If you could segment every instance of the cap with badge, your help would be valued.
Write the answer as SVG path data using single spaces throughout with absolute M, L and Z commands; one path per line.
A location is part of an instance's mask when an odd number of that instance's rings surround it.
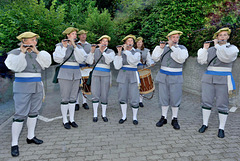
M 107 35 L 104 35 L 100 37 L 97 41 L 100 41 L 105 38 L 108 39 L 109 42 L 111 39 L 111 37 Z
M 227 31 L 228 35 L 232 34 L 231 33 L 231 28 L 230 30 L 227 26 L 226 28 L 222 28 L 220 29 L 215 33 L 214 34 L 213 39 L 217 39 L 216 38 L 220 32 L 225 31 Z
M 184 33 L 183 32 L 175 30 L 171 32 L 165 37 L 167 38 L 172 35 L 179 34 L 180 36 Z
M 122 41 L 126 41 L 127 39 L 131 38 L 135 41 L 136 41 L 136 37 L 134 35 L 130 34 L 131 35 L 127 35 L 124 39 L 123 37 Z
M 83 34 L 87 34 L 88 32 L 89 31 L 81 30 L 77 33 L 79 35 Z
M 76 28 L 72 27 L 68 27 L 68 28 L 64 30 L 62 34 L 65 35 L 69 34 L 75 31 L 77 32 L 80 31 Z
M 138 37 L 136 40 L 136 42 L 141 41 L 143 41 L 143 38 L 142 37 Z
M 40 36 L 38 34 L 31 32 L 25 32 L 16 37 L 18 40 L 23 41 L 21 40 L 26 39 L 36 37 L 38 39 Z

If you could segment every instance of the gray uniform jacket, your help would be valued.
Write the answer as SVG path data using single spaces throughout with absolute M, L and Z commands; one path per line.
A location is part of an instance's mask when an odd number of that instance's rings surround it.
M 161 67 L 164 66 L 164 67 L 175 68 L 181 68 L 183 67 L 183 63 L 179 63 L 174 60 L 171 56 L 171 52 L 167 52 L 170 50 L 172 50 L 168 47 L 170 46 L 166 46 L 165 45 L 164 50 L 160 58 L 161 62 Z M 170 84 L 171 83 L 183 83 L 183 76 L 181 75 L 168 75 L 169 79 L 168 78 Z M 158 72 L 156 77 L 156 81 L 158 82 L 165 83 L 165 81 L 167 74 L 166 74 L 159 72 Z M 187 50 L 185 46 L 181 45 L 179 45 L 180 50 L 181 49 L 183 49 Z
M 53 57 L 56 62 L 60 63 L 67 59 L 71 54 L 73 50 L 73 52 L 74 52 L 70 58 L 67 61 L 64 65 L 67 63 L 73 63 L 77 64 L 81 63 L 85 60 L 86 56 L 86 53 L 80 45 L 77 45 L 77 46 L 74 50 L 73 46 L 68 45 L 66 49 L 66 51 L 61 51 L 63 47 L 62 43 L 58 43 L 56 46 L 55 52 L 53 53 Z M 69 68 L 64 68 L 64 66 L 61 67 L 58 75 L 58 79 L 73 80 L 81 79 L 81 74 L 80 70 L 79 65 L 75 65 L 74 68 L 75 69 Z M 61 55 L 64 54 L 63 56 Z
M 43 91 L 43 87 L 42 82 L 18 82 L 14 81 L 13 86 L 13 92 L 16 93 L 36 93 L 41 92 Z M 25 69 L 20 72 L 23 73 L 41 73 L 42 69 L 42 68 L 38 62 L 36 61 L 37 55 L 36 53 L 32 52 L 28 53 L 27 51 L 25 58 L 27 63 L 27 65 Z M 12 54 L 17 55 L 18 55 L 21 53 L 20 48 L 16 49 L 15 49 L 9 52 L 8 55 Z M 51 63 L 51 57 L 50 59 L 50 63 Z M 48 65 L 50 66 L 50 64 Z
M 136 71 L 131 71 L 120 69 L 118 74 L 116 82 L 117 81 L 119 83 L 126 83 L 128 81 L 131 83 L 135 83 L 139 80 L 136 79 L 140 79 L 136 77 Z M 125 65 L 130 65 L 127 60 L 127 57 L 124 53 L 123 55 L 123 50 L 122 53 L 122 64 Z M 140 52 L 140 50 L 136 49 L 134 50 L 129 51 L 133 54 L 131 55 L 133 55 Z
M 207 50 L 208 54 L 207 62 L 211 64 L 208 64 L 208 66 L 217 67 L 225 67 L 232 68 L 233 62 L 234 61 L 227 63 L 225 63 L 220 60 L 219 59 L 216 54 L 217 49 L 214 47 L 212 47 Z M 206 83 L 223 84 L 227 84 L 227 76 L 223 76 L 215 75 L 206 74 L 204 73 L 202 77 L 202 80 L 201 81 Z M 228 46 L 226 47 L 228 48 L 232 47 L 235 45 L 230 45 Z

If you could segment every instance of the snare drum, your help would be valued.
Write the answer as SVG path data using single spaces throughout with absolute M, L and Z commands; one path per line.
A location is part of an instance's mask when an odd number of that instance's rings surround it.
M 151 71 L 150 69 L 140 69 L 142 70 L 138 70 L 140 77 L 141 86 L 140 87 L 140 94 L 147 94 L 154 91 L 155 90 L 155 86 L 152 78 Z
M 83 67 L 85 68 L 80 68 L 82 76 L 82 81 L 81 85 L 82 89 L 82 92 L 87 95 L 91 95 L 91 85 L 88 85 L 86 84 L 88 80 L 90 71 L 92 71 L 93 68 L 91 67 Z

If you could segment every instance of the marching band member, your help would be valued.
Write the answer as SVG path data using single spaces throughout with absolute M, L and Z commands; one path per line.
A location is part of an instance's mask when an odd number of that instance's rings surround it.
M 43 84 L 41 80 L 41 73 L 44 69 L 49 67 L 51 64 L 51 57 L 49 53 L 45 51 L 41 51 L 39 52 L 36 46 L 39 35 L 32 32 L 24 32 L 16 38 L 22 42 L 20 48 L 15 49 L 9 52 L 5 63 L 7 67 L 15 72 L 15 80 L 13 84 L 13 97 L 15 104 L 15 112 L 12 125 L 12 140 L 11 155 L 15 157 L 19 155 L 18 139 L 22 129 L 24 120 L 27 116 L 27 122 L 28 132 L 26 140 L 28 144 L 32 143 L 37 144 L 42 144 L 43 141 L 35 137 L 35 129 L 40 108 L 41 108 L 44 95 L 44 91 Z
M 178 110 L 181 102 L 182 92 L 182 87 L 183 81 L 182 70 L 183 64 L 188 57 L 188 52 L 185 46 L 181 45 L 178 44 L 180 37 L 183 33 L 180 31 L 176 31 L 176 30 L 171 32 L 166 36 L 168 40 L 168 44 L 166 46 L 164 43 L 160 43 L 160 46 L 156 46 L 154 50 L 153 49 L 152 59 L 156 62 L 160 60 L 161 64 L 161 68 L 156 77 L 156 80 L 159 84 L 159 102 L 162 109 L 162 116 L 161 118 L 156 124 L 157 127 L 160 127 L 167 123 L 167 114 L 169 106 L 173 107 L 172 108 L 172 120 L 171 124 L 175 130 L 181 129 L 180 128 L 177 118 L 178 114 Z
M 202 106 L 203 124 L 199 131 L 200 133 L 204 133 L 208 127 L 208 122 L 214 102 L 214 98 L 216 98 L 216 107 L 218 108 L 219 118 L 219 125 L 218 138 L 224 138 L 224 129 L 228 114 L 229 98 L 229 92 L 235 89 L 235 86 L 231 71 L 232 71 L 232 67 L 233 63 L 236 59 L 239 51 L 237 47 L 227 42 L 230 36 L 231 30 L 228 28 L 222 28 L 215 33 L 213 37 L 214 46 L 209 48 L 211 42 L 204 43 L 203 48 L 198 50 L 198 63 L 203 64 L 208 64 L 207 71 L 203 75 L 202 80 Z
M 86 60 L 87 64 L 93 64 L 94 60 L 96 66 L 93 71 L 91 82 L 91 91 L 93 96 L 92 100 L 93 106 L 93 111 L 94 115 L 93 118 L 93 122 L 97 122 L 98 120 L 97 113 L 98 109 L 99 101 L 101 101 L 102 111 L 102 118 L 104 122 L 108 122 L 108 119 L 106 115 L 106 111 L 108 102 L 108 95 L 111 82 L 110 83 L 111 78 L 110 67 L 110 63 L 114 60 L 115 56 L 115 54 L 113 50 L 108 48 L 108 44 L 111 39 L 108 35 L 104 35 L 101 37 L 96 41 L 100 41 L 99 48 L 95 49 L 97 45 L 92 45 L 90 54 L 88 56 Z
M 120 106 L 121 104 L 122 117 L 119 121 L 119 125 L 120 124 L 124 123 L 127 119 L 127 108 L 128 98 L 129 100 L 131 108 L 132 106 L 133 116 L 133 124 L 136 125 L 138 124 L 137 115 L 138 110 L 139 106 L 139 85 L 140 81 L 139 76 L 137 70 L 137 66 L 140 62 L 140 51 L 136 49 L 133 48 L 134 42 L 137 38 L 133 35 L 128 35 L 122 40 L 126 44 L 117 46 L 118 54 L 119 55 L 115 56 L 114 63 L 115 68 L 120 71 L 119 72 L 117 77 L 117 81 L 119 84 L 118 88 L 119 98 Z M 122 50 L 123 47 L 123 52 Z
M 144 44 L 143 39 L 142 37 L 138 37 L 136 40 L 135 48 L 140 50 L 141 59 L 139 60 L 141 61 L 138 65 L 137 67 L 139 71 L 140 70 L 146 68 L 148 66 L 150 66 L 154 64 L 154 62 L 151 58 L 150 51 L 149 49 L 145 48 Z M 140 94 L 139 100 L 140 99 L 139 105 L 140 107 L 144 107 L 143 102 L 143 95 Z
M 78 40 L 78 45 L 82 46 L 84 50 L 87 53 L 85 54 L 89 54 L 91 50 L 91 44 L 90 44 L 86 41 L 87 35 L 88 32 L 84 30 L 80 30 L 78 33 L 79 41 Z M 89 107 L 87 103 L 86 99 L 81 92 L 81 89 L 79 88 L 77 99 L 75 107 L 76 112 L 78 109 L 79 111 L 79 98 L 81 94 L 83 102 L 82 107 L 87 110 L 89 109 Z M 80 70 L 82 74 L 84 73 L 84 69 L 85 67 L 89 67 L 89 65 L 84 62 L 80 64 Z
M 82 47 L 80 45 L 76 45 L 74 41 L 77 37 L 77 34 L 78 28 L 68 27 L 62 34 L 67 36 L 67 39 L 62 40 L 62 42 L 57 44 L 55 50 L 53 54 L 54 61 L 58 63 L 61 63 L 67 60 L 61 67 L 58 76 L 59 83 L 60 87 L 61 99 L 61 111 L 63 118 L 63 122 L 64 128 L 69 129 L 72 127 L 76 128 L 79 126 L 74 122 L 75 105 L 81 77 L 81 73 L 79 68 L 79 63 L 81 63 L 85 60 L 86 54 Z M 70 119 L 68 122 L 67 115 L 68 111 L 69 111 Z

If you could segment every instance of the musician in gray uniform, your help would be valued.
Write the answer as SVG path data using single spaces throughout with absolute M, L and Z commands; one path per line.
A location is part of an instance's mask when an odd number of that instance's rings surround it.
M 28 144 L 33 143 L 42 145 L 43 141 L 35 137 L 35 129 L 40 108 L 41 108 L 44 96 L 44 91 L 43 84 L 41 80 L 41 73 L 44 69 L 49 67 L 51 64 L 51 57 L 49 53 L 45 51 L 40 51 L 36 48 L 38 35 L 32 32 L 24 32 L 16 38 L 22 42 L 20 48 L 15 49 L 9 52 L 6 60 L 5 61 L 6 66 L 11 70 L 15 72 L 15 80 L 13 83 L 13 97 L 15 105 L 15 112 L 12 125 L 12 142 L 11 153 L 14 157 L 19 155 L 18 139 L 22 129 L 24 120 L 27 116 L 27 124 L 28 132 L 26 140 Z
M 86 41 L 87 35 L 88 32 L 84 30 L 80 30 L 78 33 L 79 41 L 78 40 L 78 45 L 82 46 L 84 50 L 87 53 L 85 54 L 89 54 L 91 50 L 91 44 L 90 44 Z M 75 107 L 76 112 L 78 109 L 79 111 L 79 103 L 80 95 L 82 96 L 83 104 L 82 102 L 82 107 L 87 110 L 89 109 L 89 107 L 87 103 L 86 99 L 82 93 L 81 90 L 81 88 L 79 88 L 77 99 Z M 81 73 L 83 73 L 86 67 L 90 67 L 90 65 L 84 62 L 80 64 L 80 69 Z
M 211 42 L 204 43 L 204 47 L 198 50 L 198 63 L 203 64 L 208 64 L 207 71 L 203 75 L 202 80 L 202 106 L 203 124 L 199 131 L 200 133 L 204 133 L 208 127 L 208 122 L 211 112 L 211 110 L 214 105 L 214 99 L 216 99 L 216 108 L 218 108 L 219 118 L 219 124 L 218 137 L 223 139 L 225 135 L 224 133 L 224 129 L 228 114 L 229 98 L 229 93 L 235 89 L 235 84 L 231 72 L 233 63 L 236 59 L 239 51 L 237 47 L 227 42 L 230 36 L 231 30 L 228 28 L 222 28 L 215 33 L 213 37 L 214 46 L 209 48 Z
M 121 106 L 122 116 L 122 117 L 119 121 L 120 124 L 124 123 L 127 119 L 127 106 L 128 100 L 129 98 L 129 103 L 132 108 L 133 114 L 133 124 L 136 125 L 138 124 L 137 115 L 138 110 L 139 106 L 139 91 L 140 79 L 137 70 L 137 66 L 140 62 L 140 51 L 137 49 L 133 48 L 134 42 L 137 38 L 133 35 L 128 35 L 121 41 L 124 41 L 124 45 L 121 45 L 117 46 L 118 54 L 119 55 L 115 56 L 114 63 L 115 68 L 120 71 L 119 72 L 117 78 L 117 82 L 119 83 L 118 88 L 119 101 Z M 123 52 L 122 50 L 123 47 Z
M 95 60 L 95 63 L 96 67 L 94 68 L 91 81 L 91 89 L 93 97 L 92 99 L 94 116 L 93 117 L 93 122 L 97 122 L 98 120 L 97 114 L 99 103 L 99 101 L 101 101 L 102 111 L 102 118 L 104 122 L 108 122 L 108 119 L 106 115 L 106 111 L 108 102 L 108 95 L 111 82 L 110 83 L 111 78 L 110 67 L 110 63 L 114 60 L 115 56 L 115 54 L 113 50 L 108 48 L 108 44 L 111 39 L 108 35 L 104 35 L 97 40 L 98 41 L 100 42 L 100 44 L 92 46 L 91 51 L 86 60 L 87 64 L 93 64 Z M 100 46 L 97 49 L 96 46 Z
M 140 53 L 141 57 L 140 62 L 137 66 L 138 70 L 144 69 L 145 68 L 154 64 L 154 62 L 151 58 L 150 51 L 149 49 L 145 48 L 144 44 L 143 39 L 142 37 L 138 37 L 136 40 L 135 48 L 140 50 Z M 140 100 L 139 105 L 140 107 L 144 107 L 143 102 L 143 95 L 140 94 L 139 99 Z
M 166 36 L 168 40 L 168 44 L 166 46 L 164 43 L 160 43 L 160 46 L 156 46 L 154 50 L 153 51 L 152 58 L 155 62 L 160 61 L 161 63 L 161 68 L 159 72 L 157 73 L 156 80 L 158 82 L 159 86 L 159 101 L 162 111 L 162 116 L 161 118 L 156 124 L 157 127 L 160 127 L 167 123 L 167 114 L 169 106 L 173 107 L 172 108 L 172 120 L 171 124 L 175 130 L 181 129 L 180 128 L 177 118 L 178 114 L 179 107 L 181 102 L 182 92 L 182 87 L 183 81 L 182 70 L 183 64 L 188 57 L 188 51 L 185 46 L 181 45 L 178 44 L 180 37 L 183 33 L 180 31 L 176 31 L 176 30 L 171 32 Z
M 69 129 L 72 127 L 77 128 L 78 126 L 74 120 L 75 106 L 76 101 L 78 92 L 81 75 L 79 64 L 83 62 L 86 58 L 86 54 L 82 47 L 80 45 L 76 45 L 74 41 L 76 40 L 78 28 L 68 27 L 62 34 L 67 36 L 67 39 L 62 40 L 62 42 L 57 44 L 55 50 L 53 54 L 54 61 L 58 63 L 62 63 L 66 61 L 61 67 L 57 78 L 58 78 L 59 83 L 60 87 L 61 99 L 61 111 L 63 118 L 63 122 L 64 128 Z M 69 112 L 69 120 L 68 122 L 67 116 L 68 110 Z

